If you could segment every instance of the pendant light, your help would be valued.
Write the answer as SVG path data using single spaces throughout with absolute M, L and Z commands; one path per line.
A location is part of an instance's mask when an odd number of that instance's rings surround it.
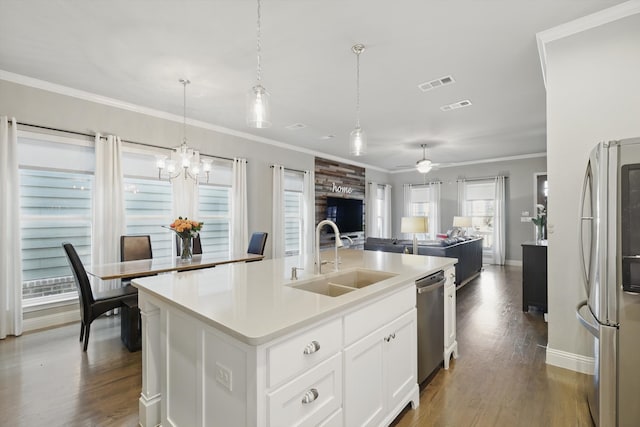
M 365 133 L 360 126 L 360 54 L 365 50 L 365 46 L 362 44 L 355 44 L 351 49 L 354 54 L 356 54 L 356 126 L 350 135 L 350 154 L 354 156 L 360 156 L 366 154 L 366 148 L 367 138 Z
M 247 125 L 254 128 L 267 128 L 271 126 L 269 103 L 269 94 L 261 83 L 262 74 L 261 63 L 261 1 L 257 0 L 257 42 L 256 46 L 257 54 L 256 84 L 250 90 L 247 95 L 247 104 L 246 117 Z

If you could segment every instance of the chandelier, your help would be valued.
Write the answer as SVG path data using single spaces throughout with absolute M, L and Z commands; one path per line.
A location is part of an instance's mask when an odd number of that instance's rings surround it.
M 247 95 L 247 104 L 246 121 L 248 126 L 255 128 L 266 128 L 271 127 L 269 103 L 269 94 L 261 83 L 262 74 L 261 61 L 261 1 L 257 0 L 257 30 L 256 28 L 257 38 L 256 48 L 257 56 L 256 83 L 250 90 Z
M 367 140 L 366 135 L 360 126 L 360 54 L 365 50 L 365 46 L 362 44 L 357 44 L 352 47 L 352 51 L 356 56 L 356 127 L 350 134 L 350 155 L 359 156 L 366 154 L 366 144 Z
M 199 159 L 200 156 L 198 152 L 192 149 L 187 146 L 186 127 L 186 86 L 191 82 L 185 78 L 178 81 L 183 85 L 183 137 L 182 144 L 175 149 L 177 159 L 170 159 L 165 155 L 161 155 L 157 156 L 158 179 L 166 178 L 170 180 L 183 176 L 185 180 L 190 177 L 197 183 L 199 182 L 201 173 L 203 173 L 208 183 L 209 177 L 212 167 L 212 159 Z

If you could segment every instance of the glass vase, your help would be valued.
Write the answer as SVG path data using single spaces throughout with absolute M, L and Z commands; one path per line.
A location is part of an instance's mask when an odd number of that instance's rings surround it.
M 544 238 L 544 226 L 541 224 L 535 226 L 535 230 L 536 244 L 540 244 L 543 242 Z
M 192 238 L 193 237 L 190 236 L 186 237 L 181 237 L 182 243 L 181 256 L 181 260 L 183 260 L 187 261 L 192 259 L 193 254 L 192 253 Z

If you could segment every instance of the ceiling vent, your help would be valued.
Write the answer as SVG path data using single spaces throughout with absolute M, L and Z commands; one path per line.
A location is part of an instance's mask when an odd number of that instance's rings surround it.
M 335 135 L 329 134 L 330 135 L 325 135 L 320 137 L 319 139 L 323 140 L 327 140 L 335 138 Z
M 285 126 L 285 128 L 291 130 L 295 130 L 302 129 L 308 127 L 304 124 L 300 123 L 293 123 L 295 124 L 290 124 L 292 125 Z
M 442 77 L 438 79 L 427 82 L 422 83 L 417 86 L 421 91 L 426 92 L 441 86 L 448 85 L 454 83 L 455 81 L 452 76 L 448 76 Z
M 465 107 L 471 106 L 472 104 L 470 100 L 464 100 L 455 103 L 439 107 L 443 111 L 449 111 Z

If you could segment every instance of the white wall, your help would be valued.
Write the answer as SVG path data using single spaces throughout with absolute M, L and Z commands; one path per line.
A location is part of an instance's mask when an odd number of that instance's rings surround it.
M 577 251 L 578 245 L 578 208 L 581 187 L 589 151 L 598 141 L 640 136 L 640 15 L 636 14 L 547 44 L 547 116 L 549 196 L 548 200 L 549 224 L 548 281 L 549 317 L 547 362 L 580 371 L 580 356 L 591 356 L 587 332 L 576 321 L 575 308 L 579 301 L 586 299 L 586 294 L 580 279 Z
M 539 172 L 546 172 L 546 157 L 537 157 L 525 159 L 472 164 L 463 166 L 442 168 L 431 172 L 425 176 L 415 171 L 393 174 L 393 236 L 400 236 L 400 219 L 403 215 L 403 184 L 418 184 L 423 183 L 425 178 L 429 181 L 442 181 L 441 194 L 441 229 L 437 232 L 445 232 L 452 227 L 453 217 L 458 215 L 457 186 L 457 178 L 477 178 L 501 175 L 509 177 L 506 181 L 506 257 L 507 261 L 521 261 L 521 244 L 526 241 L 531 241 L 535 238 L 534 225 L 530 222 L 524 223 L 520 222 L 521 211 L 528 211 L 532 216 L 534 211 L 534 173 Z
M 181 123 L 109 106 L 0 80 L 0 115 L 12 116 L 21 122 L 87 133 L 98 132 L 105 134 L 115 134 L 126 140 L 147 143 L 172 148 L 180 145 L 182 138 L 182 127 Z M 272 182 L 270 165 L 276 163 L 292 168 L 303 170 L 313 170 L 315 156 L 189 125 L 187 131 L 188 142 L 190 146 L 207 154 L 229 157 L 242 157 L 248 160 L 247 176 L 249 209 L 248 224 L 249 232 L 258 231 L 270 231 L 271 227 Z M 267 243 L 264 254 L 270 258 L 271 244 Z M 38 131 L 25 126 L 25 130 Z

